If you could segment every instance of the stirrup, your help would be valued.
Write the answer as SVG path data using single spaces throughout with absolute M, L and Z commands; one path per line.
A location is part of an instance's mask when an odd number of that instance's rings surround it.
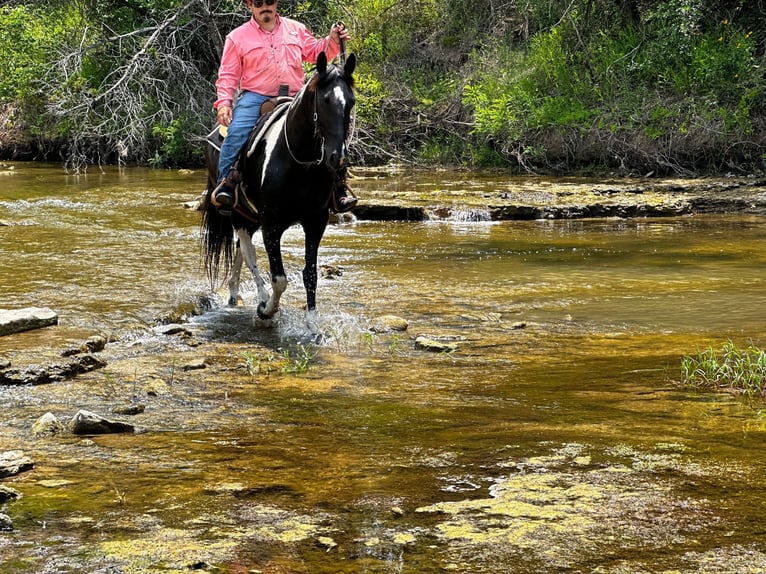
M 224 178 L 213 191 L 210 199 L 212 204 L 214 205 L 221 215 L 230 216 L 237 202 L 237 184 L 233 185 Z

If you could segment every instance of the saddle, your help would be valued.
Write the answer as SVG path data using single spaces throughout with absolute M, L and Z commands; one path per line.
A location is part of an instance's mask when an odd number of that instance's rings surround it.
M 262 105 L 260 110 L 261 114 L 249 137 L 246 145 L 248 150 L 248 157 L 251 155 L 255 147 L 261 138 L 260 134 L 265 133 L 266 129 L 286 110 L 287 106 L 294 98 L 286 96 L 277 96 L 266 100 Z M 207 135 L 206 139 L 209 145 L 219 152 L 224 139 L 227 134 L 227 128 L 219 124 Z M 273 113 L 279 108 L 277 114 Z
M 258 215 L 257 208 L 249 199 L 245 193 L 240 193 L 241 183 L 241 174 L 239 170 L 240 163 L 246 157 L 250 157 L 271 126 L 286 112 L 293 98 L 286 96 L 277 96 L 265 101 L 261 107 L 261 114 L 258 121 L 250 133 L 247 140 L 237 156 L 230 172 L 224 181 L 230 181 L 230 185 L 233 189 L 234 199 L 232 208 L 245 217 L 253 221 L 257 221 Z M 207 137 L 208 144 L 219 152 L 227 131 L 226 126 L 218 125 Z M 217 188 L 211 192 L 210 200 L 216 207 L 220 206 L 215 199 Z
M 261 114 L 245 145 L 247 158 L 251 156 L 262 139 L 269 129 L 287 110 L 294 98 L 287 96 L 279 96 L 270 99 L 263 103 L 261 107 Z

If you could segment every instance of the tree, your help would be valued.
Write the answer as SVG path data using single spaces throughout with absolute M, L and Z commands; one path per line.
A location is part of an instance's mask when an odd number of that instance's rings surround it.
M 67 169 L 83 170 L 89 162 L 163 162 L 189 160 L 188 154 L 200 153 L 185 140 L 190 133 L 200 140 L 211 126 L 211 106 L 215 91 L 212 83 L 223 42 L 222 30 L 244 21 L 243 4 L 232 0 L 81 0 L 58 4 L 56 16 L 68 22 L 66 39 L 56 47 L 51 59 L 55 63 L 41 81 L 45 93 L 49 94 L 47 110 L 55 120 L 66 143 L 64 153 Z

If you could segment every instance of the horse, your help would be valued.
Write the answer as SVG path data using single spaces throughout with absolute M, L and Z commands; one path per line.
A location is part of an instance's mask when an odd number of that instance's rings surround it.
M 267 325 L 272 324 L 279 309 L 280 298 L 288 286 L 281 251 L 281 236 L 292 225 L 301 224 L 305 237 L 305 264 L 302 275 L 306 296 L 306 325 L 313 334 L 318 332 L 318 313 L 316 309 L 317 269 L 318 250 L 327 225 L 338 172 L 347 161 L 347 146 L 352 127 L 351 118 L 355 102 L 353 74 L 356 62 L 354 54 L 349 54 L 342 65 L 329 65 L 323 51 L 317 59 L 315 72 L 287 106 L 286 111 L 267 124 L 257 138 L 254 133 L 239 154 L 238 164 L 241 175 L 237 206 L 230 216 L 221 215 L 210 200 L 217 181 L 217 154 L 208 154 L 208 181 L 202 217 L 202 243 L 205 268 L 212 285 L 216 284 L 221 270 L 228 271 L 229 305 L 236 306 L 238 301 L 241 268 L 244 259 L 254 278 L 258 292 L 257 316 Z M 252 236 L 260 228 L 269 263 L 271 279 L 271 294 L 257 266 Z

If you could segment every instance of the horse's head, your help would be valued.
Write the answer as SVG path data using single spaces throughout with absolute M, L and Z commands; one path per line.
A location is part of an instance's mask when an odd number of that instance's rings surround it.
M 350 54 L 342 67 L 336 66 L 328 66 L 326 55 L 322 51 L 317 60 L 317 72 L 310 81 L 308 89 L 315 92 L 315 115 L 316 128 L 324 140 L 324 163 L 329 169 L 336 170 L 343 166 L 347 158 L 347 145 L 352 127 L 351 122 L 352 111 L 355 105 L 354 82 L 352 75 L 355 68 L 356 60 L 354 54 Z

